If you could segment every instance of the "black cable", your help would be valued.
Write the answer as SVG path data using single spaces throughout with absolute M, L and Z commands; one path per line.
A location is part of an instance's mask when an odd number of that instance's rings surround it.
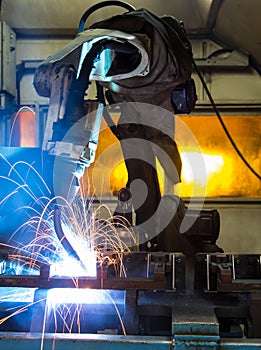
M 66 251 L 67 252 L 69 252 L 72 257 L 79 261 L 80 261 L 80 259 L 78 255 L 72 247 L 70 243 L 64 233 L 62 228 L 61 219 L 61 214 L 60 210 L 56 207 L 54 210 L 53 217 L 54 227 L 56 235 L 58 238 L 61 244 Z
M 78 33 L 80 33 L 84 31 L 84 29 L 85 23 L 87 19 L 92 13 L 101 8 L 108 6 L 118 6 L 124 8 L 129 11 L 135 10 L 135 7 L 125 2 L 121 1 L 111 0 L 113 1 L 103 1 L 99 3 L 94 5 L 87 10 L 85 11 L 80 20 L 79 26 L 78 29 Z
M 92 70 L 94 66 L 95 59 L 99 56 L 104 49 L 104 41 L 99 41 L 93 44 L 91 48 L 88 53 L 84 59 L 78 78 L 74 80 L 72 84 L 69 92 L 68 101 L 66 106 L 65 115 L 70 117 L 74 115 L 79 116 L 79 109 L 82 105 L 82 100 L 83 102 L 85 92 L 90 84 L 89 78 Z M 80 115 L 81 118 L 84 115 Z
M 68 98 L 68 102 L 66 106 L 65 116 L 68 116 L 68 120 L 72 120 L 76 117 L 78 118 L 83 116 L 81 109 L 83 102 L 84 98 L 84 94 L 90 83 L 90 79 L 91 72 L 94 66 L 95 59 L 100 56 L 100 55 L 105 48 L 104 41 L 99 41 L 94 43 L 92 47 L 87 54 L 82 64 L 79 76 L 76 80 L 72 83 Z M 61 218 L 61 212 L 57 206 L 54 210 L 54 218 L 53 216 L 55 233 L 64 249 L 74 258 L 79 261 L 82 265 L 84 267 L 78 254 L 74 248 L 71 244 L 63 231 L 62 227 Z
M 193 64 L 196 71 L 205 90 L 214 110 L 219 121 L 225 133 L 236 152 L 241 159 L 251 172 L 260 180 L 261 180 L 261 175 L 256 172 L 248 162 L 238 148 L 235 142 L 229 132 L 221 116 L 209 90 L 199 69 L 194 59 L 193 60 Z
M 105 108 L 104 107 L 103 114 L 105 119 L 107 123 L 107 124 L 114 135 L 119 139 L 119 136 L 117 126 L 114 122 L 110 115 L 110 114 L 106 107 L 106 103 L 103 91 L 103 87 L 97 82 L 96 83 L 97 97 L 99 102 L 102 103 Z

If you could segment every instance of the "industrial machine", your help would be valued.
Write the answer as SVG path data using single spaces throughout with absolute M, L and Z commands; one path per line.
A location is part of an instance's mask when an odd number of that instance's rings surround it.
M 97 266 L 97 276 L 93 278 L 79 277 L 76 282 L 73 278 L 50 277 L 48 266 L 43 266 L 37 275 L 10 275 L 10 269 L 14 269 L 15 263 L 9 261 L 7 255 L 1 254 L 1 270 L 0 285 L 8 289 L 9 295 L 2 297 L 1 310 L 1 317 L 6 319 L 0 329 L 8 333 L 1 333 L 1 345 L 10 344 L 22 346 L 29 343 L 31 349 L 37 348 L 41 342 L 48 348 L 51 344 L 63 348 L 66 341 L 71 346 L 99 348 L 103 346 L 110 347 L 151 348 L 182 349 L 186 347 L 208 349 L 226 349 L 243 348 L 256 349 L 260 348 L 260 263 L 260 255 L 202 254 L 196 255 L 194 286 L 190 293 L 186 287 L 186 259 L 182 253 L 161 253 L 132 252 L 128 254 L 111 255 L 111 265 L 108 261 Z M 123 266 L 126 274 L 119 274 Z M 10 285 L 14 291 L 14 295 L 10 293 Z
M 196 94 L 191 76 L 193 61 L 191 48 L 182 24 L 174 18 L 168 16 L 160 18 L 143 9 L 136 10 L 126 3 L 115 1 L 105 1 L 87 10 L 80 22 L 78 35 L 70 44 L 44 61 L 36 70 L 34 84 L 38 93 L 50 99 L 42 148 L 31 150 L 27 157 L 35 159 L 34 170 L 22 167 L 18 173 L 16 165 L 23 156 L 23 149 L 1 150 L 2 156 L 0 162 L 5 173 L 2 179 L 7 184 L 5 197 L 0 199 L 0 204 L 6 204 L 0 215 L 3 224 L 0 233 L 2 245 L 0 253 L 0 285 L 2 293 L 0 308 L 0 343 L 2 347 L 59 348 L 105 348 L 194 349 L 257 349 L 261 347 L 261 293 L 261 259 L 259 255 L 226 254 L 216 244 L 219 232 L 219 213 L 215 210 L 188 210 L 181 199 L 171 195 L 161 198 L 155 166 L 155 155 L 152 147 L 145 147 L 141 156 L 134 160 L 128 151 L 140 145 L 139 140 L 150 140 L 166 152 L 172 165 L 162 162 L 173 184 L 179 182 L 181 164 L 176 144 L 161 128 L 143 121 L 141 104 L 148 103 L 178 113 L 189 113 L 195 104 Z M 112 223 L 112 230 L 106 236 L 105 223 L 99 222 L 102 234 L 94 240 L 99 252 L 93 259 L 86 253 L 95 250 L 89 243 L 83 252 L 78 249 L 85 239 L 76 242 L 71 230 L 67 230 L 63 222 L 64 207 L 72 205 L 77 198 L 79 183 L 85 169 L 94 161 L 102 115 L 104 116 L 112 131 L 120 140 L 129 176 L 127 185 L 119 194 L 119 202 L 114 214 L 124 216 L 126 227 L 124 231 L 116 218 Z M 129 11 L 124 14 L 96 23 L 84 32 L 84 24 L 90 14 L 103 6 L 120 5 Z M 148 185 L 148 194 L 145 202 L 139 205 L 139 191 L 133 191 L 132 183 L 139 179 Z M 119 122 L 115 125 L 104 102 L 119 106 L 121 115 Z M 61 271 L 52 270 L 52 265 L 60 262 L 60 252 L 64 250 L 70 263 Z M 171 207 L 172 218 L 157 231 L 157 222 L 166 217 L 157 212 L 159 205 L 164 213 Z M 133 240 L 117 249 L 112 248 L 113 234 L 120 241 L 126 239 L 126 231 Z M 85 95 L 91 81 L 95 81 L 97 98 L 92 101 Z M 9 237 L 10 207 L 20 214 L 11 227 L 15 234 Z M 29 177 L 33 181 L 34 195 L 19 181 Z M 73 260 L 82 266 L 80 274 L 69 269 L 74 267 Z M 87 267 L 94 262 L 94 275 L 86 275 Z M 179 232 L 184 219 L 188 223 L 186 232 Z M 46 209 L 45 203 L 51 197 L 50 214 Z M 135 226 L 129 219 L 132 212 L 136 214 Z M 174 120 L 166 122 L 168 128 L 174 130 Z M 9 193 L 17 193 L 16 200 L 10 201 Z M 45 184 L 38 179 L 39 172 L 44 177 Z M 9 174 L 13 175 L 11 183 L 7 179 Z M 88 223 L 88 209 L 85 217 Z M 35 218 L 40 213 L 40 220 Z

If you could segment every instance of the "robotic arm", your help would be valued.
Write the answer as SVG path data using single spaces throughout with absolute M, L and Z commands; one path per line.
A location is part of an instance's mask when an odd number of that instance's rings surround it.
M 66 167 L 75 164 L 70 170 L 75 176 L 81 176 L 83 168 L 89 165 L 94 161 L 102 115 L 102 105 L 97 101 L 85 100 L 85 94 L 91 80 L 108 81 L 114 81 L 128 78 L 132 76 L 146 75 L 148 71 L 148 55 L 140 40 L 135 36 L 118 31 L 105 29 L 94 29 L 82 33 L 73 41 L 63 49 L 52 56 L 42 63 L 35 73 L 34 86 L 39 95 L 49 97 L 50 101 L 42 149 L 57 158 L 62 159 Z M 122 62 L 119 58 L 120 54 L 127 57 L 131 65 L 125 66 L 127 62 Z M 80 128 L 72 129 L 77 122 L 85 124 Z M 61 196 L 67 197 L 63 191 L 58 191 Z M 83 122 L 79 121 L 88 114 Z M 70 196 L 74 197 L 74 191 Z M 65 183 L 62 188 L 66 188 Z
M 100 91 L 106 89 L 107 99 L 110 103 L 135 102 L 147 103 L 161 107 L 173 112 L 188 113 L 193 109 L 196 99 L 195 86 L 191 78 L 192 66 L 192 53 L 190 43 L 185 33 L 182 23 L 172 17 L 158 17 L 144 9 L 136 10 L 128 8 L 128 12 L 94 24 L 89 30 L 83 31 L 83 23 L 92 12 L 97 9 L 97 4 L 86 12 L 80 23 L 80 32 L 72 42 L 43 62 L 35 72 L 34 85 L 39 95 L 50 98 L 50 103 L 42 149 L 55 158 L 56 176 L 60 179 L 54 183 L 54 194 L 72 201 L 78 190 L 78 180 L 83 174 L 84 168 L 94 161 L 103 109 L 104 98 Z M 170 174 L 173 184 L 179 182 L 181 163 L 177 147 L 173 139 L 167 138 L 161 130 L 145 127 L 137 122 L 141 111 L 137 110 L 130 111 L 135 120 L 128 120 L 129 109 L 124 107 L 121 111 L 121 125 L 117 125 L 114 130 L 120 141 L 136 138 L 152 140 L 167 153 L 177 170 L 175 174 Z M 155 167 L 136 160 L 128 160 L 129 147 L 121 143 L 129 178 L 127 188 L 136 179 L 142 179 L 149 187 L 146 201 L 136 212 L 137 225 L 144 222 L 156 211 L 161 197 Z M 98 88 L 98 100 L 92 101 L 86 99 L 85 94 L 91 80 L 96 80 Z M 100 7 L 105 6 L 127 4 L 117 1 L 100 3 Z M 146 155 L 153 157 L 153 150 L 145 149 Z M 133 121 L 136 127 L 133 134 Z M 174 132 L 174 120 L 171 126 Z M 135 195 L 131 197 L 135 202 Z
M 91 80 L 106 81 L 114 81 L 135 76 L 143 76 L 147 74 L 148 70 L 148 54 L 140 41 L 137 37 L 119 31 L 103 29 L 95 29 L 82 33 L 73 41 L 63 49 L 50 57 L 40 65 L 35 74 L 34 85 L 38 94 L 50 98 L 50 105 L 42 149 L 50 151 L 54 146 L 53 142 L 58 141 L 59 137 L 53 129 L 58 129 L 58 133 L 64 136 L 65 134 L 72 125 L 85 115 L 87 111 L 84 105 L 84 96 Z M 132 66 L 118 60 L 119 54 L 125 54 Z M 55 123 L 59 123 L 59 120 L 64 120 L 64 125 L 58 128 Z M 116 73 L 112 74 L 113 69 Z
M 91 80 L 96 80 L 100 89 L 106 88 L 110 102 L 138 102 L 149 103 L 172 111 L 187 113 L 194 107 L 196 96 L 193 82 L 190 78 L 192 69 L 192 56 L 191 47 L 181 23 L 173 17 L 157 17 L 145 9 L 135 10 L 128 4 L 116 1 L 106 1 L 92 7 L 82 17 L 77 37 L 61 50 L 51 56 L 40 65 L 35 74 L 34 85 L 36 90 L 39 95 L 50 98 L 49 108 L 42 147 L 44 151 L 63 161 L 60 167 L 64 168 L 78 178 L 82 175 L 84 167 L 89 165 L 94 161 L 97 145 L 102 112 L 102 101 L 94 101 L 86 100 L 85 95 Z M 119 5 L 130 10 L 124 14 L 94 24 L 90 29 L 83 31 L 84 22 L 90 14 L 98 8 L 109 5 Z M 163 140 L 161 145 L 170 157 L 177 168 L 178 176 L 173 179 L 173 183 L 179 182 L 179 176 L 181 164 L 175 141 L 165 141 L 163 136 L 156 133 L 152 137 Z M 88 113 L 88 117 L 82 127 L 76 131 L 72 128 Z M 65 192 L 61 188 L 55 192 L 69 199 L 74 197 L 76 189 L 72 190 L 71 194 L 65 196 Z M 119 127 L 118 137 L 127 138 L 131 136 Z M 63 187 L 68 189 L 69 183 L 63 183 Z M 152 132 L 145 130 L 145 135 Z M 90 113 L 95 109 L 98 113 Z

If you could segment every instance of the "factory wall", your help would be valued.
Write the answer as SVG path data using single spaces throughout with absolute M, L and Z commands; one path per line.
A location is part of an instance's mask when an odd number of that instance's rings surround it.
M 205 208 L 215 208 L 219 211 L 221 224 L 220 227 L 220 235 L 217 243 L 226 253 L 245 253 L 260 254 L 261 250 L 261 214 L 260 216 L 261 208 L 261 204 L 249 201 L 244 202 L 242 203 L 235 198 L 234 202 L 218 201 L 215 203 L 205 203 Z

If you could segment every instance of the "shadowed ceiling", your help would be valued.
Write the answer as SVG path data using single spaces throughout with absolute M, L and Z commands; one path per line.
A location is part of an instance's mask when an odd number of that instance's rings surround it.
M 172 0 L 168 1 L 152 0 L 130 0 L 127 2 L 137 8 L 145 8 L 157 15 L 172 15 L 183 21 L 186 29 L 190 37 L 211 38 L 229 48 L 238 50 L 250 55 L 250 62 L 261 72 L 261 23 L 260 19 L 261 9 L 261 0 Z M 15 30 L 19 37 L 33 37 L 37 36 L 60 37 L 74 37 L 77 32 L 79 21 L 85 10 L 100 1 L 66 0 L 0 0 L 2 20 L 6 21 Z M 90 16 L 87 22 L 87 26 L 96 21 L 110 17 L 117 14 L 127 11 L 116 6 L 110 6 L 96 11 Z

